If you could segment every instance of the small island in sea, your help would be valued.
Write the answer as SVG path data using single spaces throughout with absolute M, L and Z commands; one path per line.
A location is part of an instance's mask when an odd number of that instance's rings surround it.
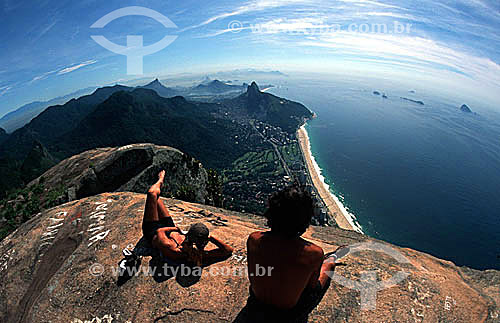
M 465 104 L 463 104 L 460 108 L 461 111 L 467 113 L 472 113 L 471 109 Z
M 425 105 L 423 101 L 415 100 L 404 97 L 401 97 L 401 99 L 412 102 L 417 104 L 424 105 Z
M 382 95 L 382 98 L 386 99 L 388 98 L 386 94 L 384 93 L 382 93 L 378 91 L 373 91 L 373 94 L 378 96 Z

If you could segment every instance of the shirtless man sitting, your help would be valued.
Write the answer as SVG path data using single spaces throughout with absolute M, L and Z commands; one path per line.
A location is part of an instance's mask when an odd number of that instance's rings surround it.
M 152 246 L 160 251 L 163 256 L 176 262 L 199 266 L 223 260 L 229 258 L 233 252 L 233 248 L 215 237 L 210 235 L 207 227 L 202 223 L 196 223 L 191 226 L 187 234 L 184 234 L 174 223 L 166 207 L 160 199 L 161 187 L 164 181 L 165 173 L 163 169 L 158 176 L 158 181 L 148 190 L 142 226 L 143 234 L 145 238 Z M 217 248 L 205 252 L 205 247 L 211 241 Z
M 265 214 L 271 231 L 251 233 L 247 241 L 247 248 L 248 268 L 250 284 L 250 295 L 246 307 L 247 315 L 252 317 L 249 321 L 284 322 L 307 321 L 307 316 L 319 302 L 329 286 L 330 278 L 327 273 L 334 270 L 336 265 L 334 261 L 330 259 L 324 260 L 324 253 L 322 248 L 300 237 L 308 228 L 313 214 L 314 204 L 310 194 L 297 187 L 292 187 L 274 194 L 269 201 L 269 207 Z M 264 275 L 258 275 L 257 266 L 265 268 L 273 268 L 272 272 Z

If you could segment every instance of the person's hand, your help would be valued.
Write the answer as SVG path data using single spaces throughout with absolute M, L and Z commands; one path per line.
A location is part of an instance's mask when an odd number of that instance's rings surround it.
M 344 263 L 336 262 L 336 258 L 330 256 L 324 260 L 323 265 L 327 267 L 327 270 L 332 271 L 338 266 L 344 266 L 348 265 Z

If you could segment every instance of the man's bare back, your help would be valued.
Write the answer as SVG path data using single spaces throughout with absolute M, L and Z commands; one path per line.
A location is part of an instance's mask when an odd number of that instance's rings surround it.
M 281 309 L 289 309 L 296 305 L 302 293 L 307 286 L 313 288 L 317 285 L 323 261 L 323 250 L 319 247 L 299 237 L 291 238 L 269 232 L 254 232 L 248 237 L 247 244 L 249 277 L 252 290 L 258 299 L 263 302 Z M 266 272 L 265 276 L 256 276 L 256 265 L 266 268 L 273 268 L 271 273 Z

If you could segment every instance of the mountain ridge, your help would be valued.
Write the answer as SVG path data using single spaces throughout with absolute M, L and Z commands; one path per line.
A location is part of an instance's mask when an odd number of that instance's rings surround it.
M 228 106 L 234 106 L 247 111 L 250 116 L 278 127 L 289 133 L 295 133 L 300 125 L 302 125 L 305 119 L 310 119 L 314 116 L 310 110 L 300 103 L 281 98 L 269 93 L 261 92 L 256 82 L 252 82 L 248 87 L 246 92 L 233 99 L 229 99 L 223 102 Z
M 35 117 L 42 112 L 48 107 L 59 104 L 63 104 L 70 99 L 84 95 L 95 90 L 95 87 L 89 87 L 84 89 L 79 90 L 66 95 L 61 96 L 45 101 L 34 101 L 24 105 L 4 115 L 0 120 L 0 127 L 3 127 L 9 134 L 16 130 L 20 128 L 31 121 Z

